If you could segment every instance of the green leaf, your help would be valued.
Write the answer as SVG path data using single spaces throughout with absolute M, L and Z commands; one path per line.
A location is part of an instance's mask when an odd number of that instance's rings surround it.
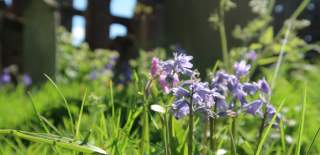
M 44 143 L 72 150 L 79 152 L 88 153 L 95 153 L 102 154 L 106 155 L 108 153 L 102 149 L 98 147 L 88 144 L 83 144 L 83 146 L 81 141 L 74 141 L 73 139 L 65 137 L 63 137 L 51 134 L 43 133 L 36 133 L 24 131 L 14 130 L 2 129 L 1 131 L 0 129 L 0 134 L 11 134 L 17 137 L 21 138 L 34 142 L 40 143 Z
M 273 40 L 273 29 L 272 27 L 268 27 L 262 34 L 259 39 L 260 42 L 264 44 L 270 44 Z

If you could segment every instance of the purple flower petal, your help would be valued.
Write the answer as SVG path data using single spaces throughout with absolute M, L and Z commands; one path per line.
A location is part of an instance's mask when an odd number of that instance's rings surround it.
M 241 77 L 247 75 L 251 67 L 251 66 L 250 64 L 246 64 L 246 61 L 243 60 L 239 62 L 234 64 L 235 73 L 237 77 Z
M 260 80 L 258 82 L 259 88 L 263 93 L 268 94 L 270 93 L 270 89 L 269 85 L 265 79 Z
M 258 99 L 259 100 L 256 100 L 249 104 L 244 105 L 243 107 L 246 111 L 246 112 L 251 114 L 253 115 L 260 114 L 260 115 L 262 114 L 261 109 L 263 104 L 262 100 Z
M 151 72 L 150 70 L 152 76 L 154 77 L 158 75 L 159 71 L 159 59 L 155 57 L 153 57 L 152 60 Z
M 255 61 L 257 59 L 257 55 L 255 51 L 251 51 L 245 54 L 245 58 L 248 60 Z
M 32 80 L 30 76 L 28 74 L 24 74 L 23 77 L 23 81 L 25 86 L 30 86 L 32 84 Z
M 181 100 L 177 100 L 174 102 L 171 111 L 172 109 L 173 115 L 174 115 L 176 119 L 180 119 L 184 117 L 190 113 L 188 102 L 184 99 L 179 99 Z

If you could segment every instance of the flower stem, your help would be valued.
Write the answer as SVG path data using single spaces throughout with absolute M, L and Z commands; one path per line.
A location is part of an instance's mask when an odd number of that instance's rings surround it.
M 267 115 L 266 105 L 262 106 L 264 107 L 264 112 L 262 120 L 260 126 L 259 130 L 258 141 L 256 151 L 257 151 L 259 145 L 260 145 L 263 132 L 264 132 L 264 127 Z
M 167 117 L 168 116 L 164 115 L 163 120 L 164 129 L 162 130 L 164 131 L 163 134 L 165 136 L 163 136 L 165 148 L 165 155 L 169 155 L 169 149 L 170 145 L 168 145 L 168 131 L 169 133 L 168 128 L 168 122 Z
M 234 137 L 235 137 L 234 132 L 235 134 L 235 127 L 236 121 L 235 123 L 235 119 L 234 117 L 231 121 L 231 125 L 230 129 L 229 133 L 230 131 L 230 137 L 231 147 L 230 145 L 231 149 L 231 155 L 235 155 L 237 154 L 236 151 L 236 143 Z
M 143 111 L 142 126 L 142 154 L 150 155 L 148 154 L 150 154 L 149 137 L 149 123 L 148 110 L 147 112 L 148 108 L 148 97 L 144 96 L 144 99 L 145 103 Z
M 210 133 L 209 125 L 210 127 L 209 123 L 210 125 L 209 119 L 206 119 L 204 123 L 204 129 L 202 143 L 201 145 L 204 146 L 203 151 L 202 150 L 201 154 L 207 154 L 208 148 L 209 148 L 210 151 L 210 147 L 209 147 L 205 147 L 208 146 L 208 140 L 209 140 L 211 139 L 208 139 L 207 134 L 209 130 Z
M 216 122 L 215 118 L 211 117 L 209 118 L 210 130 L 210 142 L 211 150 L 213 153 L 214 155 L 216 151 L 216 141 L 215 137 L 216 129 Z M 217 108 L 217 104 L 215 104 L 214 107 L 214 109 L 213 109 L 216 114 Z
M 188 137 L 189 135 L 188 139 L 189 137 L 188 142 L 188 155 L 193 155 L 193 105 L 192 101 L 193 103 L 192 99 L 193 101 L 192 97 L 191 97 L 189 107 L 189 113 L 190 111 L 189 118 L 189 130 Z M 193 96 L 193 92 L 192 94 L 191 96 Z
M 216 128 L 216 120 L 215 122 L 214 118 L 210 117 L 209 119 L 210 123 L 209 121 L 210 129 L 210 142 L 211 150 L 214 154 L 216 151 L 216 145 L 215 147 L 216 143 L 216 140 L 214 136 Z
M 169 150 L 169 154 L 171 155 L 173 151 L 173 147 L 174 148 L 172 144 L 173 140 L 173 125 L 172 127 L 173 119 L 172 120 L 173 116 L 170 112 L 169 116 L 168 125 L 168 131 L 167 129 L 168 135 L 168 140 Z

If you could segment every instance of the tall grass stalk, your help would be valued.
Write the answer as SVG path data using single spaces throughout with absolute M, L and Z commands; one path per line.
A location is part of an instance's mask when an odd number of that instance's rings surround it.
M 66 137 L 57 136 L 52 134 L 50 134 L 36 133 L 24 131 L 7 129 L 0 129 L 0 134 L 10 134 L 20 138 L 28 140 L 34 142 L 40 143 L 44 143 L 48 144 L 52 146 L 57 146 L 71 150 L 79 152 L 90 153 L 107 154 L 106 151 L 105 151 L 98 147 L 87 144 L 82 144 L 82 142 L 78 141 L 72 141 L 74 140 Z
M 299 132 L 297 140 L 297 143 L 295 155 L 299 155 L 301 151 L 299 150 L 301 150 L 301 146 L 303 133 L 304 127 L 305 113 L 307 101 L 307 89 L 305 88 L 304 92 L 304 96 L 302 108 L 302 112 L 300 116 L 299 125 Z
M 69 105 L 69 104 L 66 99 L 62 92 L 52 79 L 46 74 L 43 75 L 50 81 L 50 82 L 55 88 L 62 99 L 63 99 L 65 108 L 67 109 L 68 114 L 71 124 L 70 122 L 71 128 L 73 135 L 75 134 L 75 130 L 74 123 L 71 111 Z
M 76 128 L 76 132 L 75 137 L 74 139 L 78 140 L 79 139 L 80 129 L 81 119 L 82 121 L 83 110 L 86 100 L 87 91 L 86 89 L 83 97 L 81 106 L 78 119 L 76 126 L 77 124 Z
M 287 43 L 291 28 L 291 23 L 288 23 L 288 28 L 286 32 L 285 37 L 282 44 L 279 55 L 276 65 L 276 67 L 273 75 L 271 84 L 271 88 L 270 92 L 267 97 L 267 102 L 270 103 L 272 95 L 272 90 L 273 90 L 275 86 L 276 80 L 278 76 L 281 64 L 283 60 L 284 52 Z M 259 145 L 260 145 L 263 132 L 264 132 L 266 119 L 267 119 L 267 111 L 266 104 L 263 104 L 263 117 L 261 121 L 261 125 L 260 125 L 258 138 L 257 149 Z
M 219 15 L 219 23 L 218 28 L 220 36 L 221 44 L 222 53 L 223 57 L 224 64 L 227 69 L 229 69 L 231 67 L 229 59 L 230 59 L 228 51 L 228 43 L 226 33 L 224 21 L 225 12 L 223 4 L 224 4 L 223 0 L 220 0 Z
M 297 19 L 297 18 L 303 11 L 310 2 L 310 0 L 303 0 L 296 10 L 293 13 L 289 18 L 289 20 L 288 18 L 289 22 L 291 22 Z M 278 40 L 283 33 L 284 33 L 285 29 L 285 27 L 282 27 L 277 34 L 274 40 Z
M 28 93 L 29 97 L 32 104 L 33 109 L 36 114 L 37 117 L 41 125 L 46 132 L 46 133 L 50 133 L 50 132 L 47 126 L 43 120 L 42 121 L 41 116 L 37 109 L 32 97 L 31 93 L 29 91 Z
M 316 134 L 314 135 L 311 143 L 308 149 L 307 154 L 309 154 L 314 143 L 320 131 L 320 126 L 317 130 Z
M 260 155 L 263 147 L 263 145 L 265 141 L 266 140 L 269 133 L 275 121 L 277 116 L 281 110 L 286 100 L 286 99 L 287 98 L 283 99 L 281 103 L 278 107 L 274 115 L 269 123 L 269 124 L 266 129 L 264 133 L 262 134 L 261 139 L 262 140 L 259 140 L 258 146 L 256 150 L 255 155 Z
M 285 50 L 285 48 L 287 44 L 288 40 L 292 25 L 290 21 L 288 24 L 288 26 L 283 42 L 281 46 L 279 55 L 278 59 L 276 63 L 276 67 L 272 78 L 271 87 L 271 93 L 274 88 L 275 86 L 275 85 L 279 72 L 281 64 L 282 63 Z M 269 97 L 269 102 L 270 100 L 270 99 L 272 95 L 273 94 L 270 94 Z

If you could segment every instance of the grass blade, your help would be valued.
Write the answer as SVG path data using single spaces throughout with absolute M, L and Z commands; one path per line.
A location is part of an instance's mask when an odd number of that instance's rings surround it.
M 302 138 L 304 127 L 305 112 L 306 108 L 307 96 L 306 98 L 307 94 L 307 90 L 305 87 L 304 94 L 303 104 L 302 107 L 302 111 L 299 122 L 300 126 L 299 124 L 299 132 L 297 144 L 296 149 L 295 155 L 299 155 L 301 150 L 301 144 Z
M 313 144 L 314 144 L 315 141 L 320 131 L 320 127 L 319 127 L 314 137 L 313 138 L 312 142 L 309 147 L 307 153 L 308 154 L 309 154 Z
M 32 97 L 31 93 L 29 91 L 28 93 L 29 97 L 32 104 L 33 109 L 36 114 L 37 117 L 40 123 L 44 130 L 48 133 L 50 133 L 49 129 L 48 128 L 41 118 L 41 116 L 37 109 Z
M 52 134 L 42 133 L 36 133 L 24 131 L 15 130 L 5 129 L 1 129 L 0 132 L 0 134 L 10 134 L 15 136 L 21 138 L 31 141 L 39 143 L 44 143 L 68 149 L 79 152 L 88 153 L 96 153 L 105 155 L 108 153 L 102 149 L 98 147 L 88 144 L 84 144 L 83 146 L 81 141 L 73 141 L 73 139 L 65 137 L 57 136 Z
M 62 92 L 52 79 L 46 74 L 44 74 L 44 75 L 56 89 L 59 94 L 62 98 L 64 102 L 64 106 L 65 106 L 68 112 L 69 117 L 71 124 L 72 133 L 74 134 L 74 126 L 73 122 L 74 123 L 71 111 L 68 103 L 65 97 Z
M 277 110 L 268 126 L 267 127 L 267 128 L 262 136 L 262 137 L 259 144 L 256 152 L 255 155 L 260 155 L 262 150 L 263 145 L 272 127 L 272 126 L 274 123 L 278 114 L 280 111 L 286 100 L 287 99 L 283 99 L 283 100 L 277 109 Z
M 81 106 L 79 114 L 79 117 L 77 123 L 76 130 L 75 139 L 78 139 L 79 137 L 80 127 L 83 111 L 83 109 L 85 104 L 87 92 L 87 91 L 86 89 L 83 97 Z

